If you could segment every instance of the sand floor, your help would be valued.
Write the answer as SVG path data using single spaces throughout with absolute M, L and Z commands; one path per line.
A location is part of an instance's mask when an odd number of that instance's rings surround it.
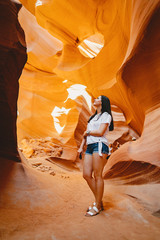
M 147 206 L 139 199 L 125 193 L 128 186 L 117 186 L 111 181 L 105 181 L 104 201 L 104 211 L 98 215 L 93 217 L 85 217 L 85 212 L 87 208 L 94 200 L 92 194 L 83 178 L 81 172 L 75 169 L 55 164 L 43 159 L 39 159 L 37 163 L 42 163 L 33 168 L 34 160 L 26 167 L 27 176 L 34 174 L 39 181 L 39 185 L 31 183 L 32 187 L 29 189 L 22 184 L 15 190 L 10 192 L 13 201 L 7 203 L 0 210 L 0 240 L 79 240 L 77 239 L 87 240 L 160 240 L 160 217 L 158 213 L 154 215 Z

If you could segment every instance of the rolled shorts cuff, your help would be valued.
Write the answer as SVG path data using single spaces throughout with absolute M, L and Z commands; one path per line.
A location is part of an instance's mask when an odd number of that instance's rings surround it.
M 89 144 L 87 146 L 86 152 L 84 153 L 91 155 L 94 153 L 99 153 L 100 156 L 102 156 L 102 152 L 104 154 L 109 154 L 109 147 L 105 144 L 102 142 L 99 143 L 98 141 L 97 143 Z

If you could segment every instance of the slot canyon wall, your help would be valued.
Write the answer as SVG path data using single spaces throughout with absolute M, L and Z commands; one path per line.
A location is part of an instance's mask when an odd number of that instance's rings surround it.
M 130 1 L 118 0 L 89 0 L 82 3 L 77 0 L 72 1 L 28 0 L 15 1 L 5 0 L 0 0 L 0 89 L 1 93 L 0 98 L 1 117 L 0 122 L 0 160 L 1 164 L 0 173 L 0 183 L 1 193 L 0 202 L 2 207 L 9 205 L 14 201 L 24 208 L 29 206 L 29 201 L 36 201 L 37 206 L 43 207 L 37 196 L 41 196 L 45 209 L 45 203 L 52 205 L 52 200 L 57 198 L 54 193 L 55 186 L 51 186 L 44 176 L 40 176 L 28 167 L 27 158 L 36 157 L 37 146 L 45 149 L 41 156 L 47 155 L 62 160 L 67 160 L 67 165 L 77 163 L 77 149 L 82 139 L 82 134 L 85 129 L 89 115 L 94 111 L 93 107 L 90 109 L 85 98 L 80 90 L 78 95 L 74 99 L 69 96 L 69 89 L 78 84 L 86 85 L 86 90 L 92 99 L 100 95 L 107 95 L 111 101 L 113 115 L 115 123 L 115 131 L 111 132 L 108 137 L 110 143 L 119 143 L 120 147 L 112 153 L 104 169 L 104 179 L 120 185 L 130 185 L 134 187 L 127 189 L 128 193 L 136 197 L 141 193 L 142 198 L 149 202 L 152 212 L 159 212 L 160 206 L 157 200 L 159 196 L 160 170 L 160 76 L 160 33 L 159 29 L 160 15 L 160 0 L 134 0 Z M 57 107 L 61 113 L 57 118 L 52 117 L 52 113 Z M 59 135 L 55 126 L 56 120 L 62 129 Z M 46 186 L 51 189 L 47 193 Z M 143 186 L 139 190 L 138 186 Z
M 1 128 L 0 141 L 0 150 L 1 156 L 7 156 L 17 161 L 17 154 L 18 156 L 17 147 L 17 135 L 16 131 L 17 109 L 17 104 L 19 87 L 18 80 L 22 72 L 22 70 L 27 60 L 26 46 L 24 32 L 19 23 L 18 18 L 18 13 L 21 7 L 20 4 L 15 4 L 8 1 L 0 1 L 1 6 L 0 25 L 0 64 L 1 92 L 0 96 L 1 100 L 1 115 L 0 124 Z
M 89 115 L 90 111 L 87 106 L 84 99 L 80 97 L 75 101 L 67 98 L 68 94 L 67 89 L 74 84 L 82 84 L 86 86 L 89 94 L 93 97 L 103 94 L 109 97 L 111 101 L 113 111 L 115 105 L 124 114 L 128 128 L 134 131 L 137 141 L 127 143 L 111 156 L 105 170 L 104 176 L 107 178 L 116 177 L 121 175 L 117 171 L 119 164 L 133 172 L 138 170 L 134 170 L 134 164 L 138 165 L 140 170 L 144 161 L 143 167 L 148 171 L 151 165 L 157 170 L 157 176 L 153 173 L 154 178 L 146 178 L 144 173 L 137 182 L 157 181 L 159 174 L 159 130 L 159 93 L 160 84 L 159 81 L 159 28 L 158 24 L 159 20 L 159 1 L 88 1 L 83 5 L 76 0 L 74 3 L 68 2 L 51 1 L 21 1 L 24 6 L 19 15 L 19 19 L 25 31 L 28 50 L 28 60 L 20 80 L 19 112 L 18 125 L 18 135 L 20 140 L 28 136 L 35 137 L 52 137 L 53 142 L 57 142 L 65 148 L 70 147 L 64 156 L 68 155 L 71 147 L 75 153 L 71 160 L 76 159 L 76 150 L 79 143 Z M 61 134 L 58 135 L 53 123 L 53 119 L 51 113 L 55 106 L 62 108 L 71 109 L 68 114 L 62 114 L 59 119 L 60 123 L 65 126 Z M 95 44 L 104 45 L 97 56 L 95 56 L 96 52 Z M 83 46 L 83 52 L 81 52 L 79 46 Z M 88 54 L 93 53 L 93 58 Z M 83 42 L 89 39 L 89 43 Z M 83 117 L 83 124 L 80 123 Z M 116 125 L 118 131 L 118 121 Z M 119 123 L 119 128 L 123 126 Z M 116 140 L 116 136 L 111 140 Z M 125 172 L 120 172 L 124 176 Z M 134 174 L 130 174 L 132 179 Z M 64 83 L 65 79 L 69 80 Z M 116 168 L 114 172 L 114 164 Z

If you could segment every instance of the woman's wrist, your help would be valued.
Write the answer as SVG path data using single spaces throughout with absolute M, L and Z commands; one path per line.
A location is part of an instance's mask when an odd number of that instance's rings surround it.
M 91 132 L 89 129 L 87 132 L 87 136 L 89 136 Z

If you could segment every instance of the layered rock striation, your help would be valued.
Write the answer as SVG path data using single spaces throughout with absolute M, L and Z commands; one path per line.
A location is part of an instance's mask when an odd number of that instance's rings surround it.
M 127 183 L 159 182 L 159 122 L 159 104 L 160 100 L 159 69 L 159 1 L 146 1 L 142 0 L 124 1 L 88 1 L 83 5 L 77 1 L 71 2 L 61 1 L 21 1 L 24 6 L 19 13 L 19 20 L 25 31 L 26 36 L 28 60 L 26 54 L 26 46 L 24 33 L 17 19 L 19 11 L 21 7 L 19 3 L 1 0 L 0 30 L 1 34 L 0 45 L 1 53 L 0 58 L 1 80 L 1 111 L 3 116 L 0 121 L 1 131 L 1 156 L 18 161 L 16 126 L 18 89 L 19 89 L 18 80 L 20 76 L 20 85 L 18 109 L 19 115 L 17 123 L 18 129 L 19 148 L 22 140 L 26 138 L 43 139 L 50 137 L 54 143 L 65 149 L 64 156 L 69 160 L 76 161 L 76 152 L 82 137 L 82 133 L 86 127 L 87 120 L 91 112 L 84 98 L 78 96 L 77 100 L 69 98 L 69 88 L 75 84 L 84 84 L 92 97 L 96 97 L 101 94 L 107 95 L 111 100 L 113 112 L 121 112 L 125 118 L 125 124 L 117 121 L 115 116 L 116 131 L 108 136 L 109 140 L 114 146 L 118 146 L 107 162 L 104 173 L 105 178 L 123 179 Z M 52 112 L 57 106 L 63 113 L 57 118 L 62 129 L 60 134 L 56 131 L 55 124 L 56 120 L 52 116 Z M 132 137 L 136 137 L 136 141 L 132 141 Z M 90 15 L 86 14 L 89 8 Z M 137 180 L 135 175 L 139 172 Z M 152 175 L 147 179 L 148 173 Z
M 0 236 L 5 239 L 16 239 L 33 238 L 44 239 L 57 238 L 62 239 L 93 238 L 105 239 L 107 235 L 111 239 L 122 239 L 126 238 L 143 239 L 159 239 L 159 221 L 154 217 L 159 217 L 160 150 L 160 120 L 160 85 L 159 72 L 160 50 L 159 39 L 160 5 L 158 0 L 136 0 L 128 1 L 118 0 L 100 1 L 89 0 L 82 3 L 78 1 L 20 0 L 24 6 L 18 15 L 21 6 L 18 1 L 0 0 L 0 108 L 1 112 L 0 125 L 0 185 L 1 229 Z M 105 187 L 107 191 L 104 195 L 105 210 L 102 214 L 102 218 L 96 218 L 92 228 L 86 226 L 86 218 L 83 222 L 81 213 L 91 199 L 89 192 L 74 164 L 77 156 L 77 148 L 80 144 L 89 116 L 95 109 L 90 109 L 86 101 L 82 96 L 72 99 L 69 95 L 69 88 L 75 84 L 83 84 L 92 98 L 102 94 L 107 95 L 111 100 L 115 126 L 114 132 L 109 133 L 108 138 L 113 150 L 104 169 Z M 17 149 L 17 131 L 16 127 L 17 111 L 17 98 L 19 115 L 17 122 L 19 146 L 24 148 L 19 150 L 21 163 Z M 56 107 L 62 113 L 56 118 L 51 116 Z M 56 132 L 56 120 L 62 129 L 61 133 Z M 118 222 L 119 228 L 114 224 Z M 20 27 L 19 20 L 24 30 Z M 52 165 L 47 165 L 46 160 Z M 28 165 L 28 159 L 32 161 Z
M 101 94 L 107 95 L 110 99 L 112 104 L 120 109 L 124 115 L 126 123 L 131 131 L 133 131 L 129 138 L 124 138 L 129 142 L 120 147 L 110 158 L 105 168 L 104 177 L 108 178 L 108 171 L 113 171 L 116 179 L 116 172 L 114 172 L 114 166 L 126 162 L 136 161 L 141 167 L 141 162 L 146 162 L 149 166 L 159 168 L 159 134 L 157 130 L 159 127 L 159 103 L 160 99 L 159 94 L 159 32 L 158 28 L 159 16 L 159 1 L 146 1 L 142 0 L 124 1 L 88 1 L 83 5 L 76 1 L 72 2 L 58 1 L 20 1 L 22 2 L 29 12 L 23 8 L 20 16 L 20 20 L 25 30 L 28 46 L 28 62 L 20 80 L 21 84 L 19 102 L 20 116 L 19 114 L 18 125 L 20 139 L 28 135 L 35 137 L 35 135 L 43 137 L 51 136 L 64 144 L 74 145 L 79 144 L 80 135 L 76 129 L 86 128 L 79 117 L 84 114 L 86 110 L 74 112 L 74 124 L 69 123 L 73 117 L 66 118 L 66 116 L 61 117 L 61 121 L 66 126 L 62 133 L 58 135 L 51 122 L 51 111 L 55 106 L 62 107 L 74 108 L 74 103 L 70 101 L 66 106 L 67 89 L 72 85 L 79 83 L 87 86 L 87 90 L 93 98 Z M 110 143 L 114 143 L 120 136 L 113 132 L 113 137 L 109 134 Z M 94 54 L 97 46 L 103 46 L 97 56 L 92 57 L 90 54 Z M 51 95 L 46 93 L 37 88 L 37 84 L 45 88 L 45 92 L 50 91 Z M 35 24 L 31 29 L 31 22 L 25 20 L 25 15 Z M 123 139 L 123 133 L 127 135 L 128 129 L 121 133 Z M 137 136 L 135 142 L 131 141 L 133 136 Z M 45 61 L 42 61 L 41 54 L 43 54 Z M 156 181 L 153 176 L 149 181 Z M 68 83 L 62 83 L 67 78 Z M 88 8 L 90 11 L 90 15 L 87 14 Z M 43 124 L 43 130 L 40 129 Z

